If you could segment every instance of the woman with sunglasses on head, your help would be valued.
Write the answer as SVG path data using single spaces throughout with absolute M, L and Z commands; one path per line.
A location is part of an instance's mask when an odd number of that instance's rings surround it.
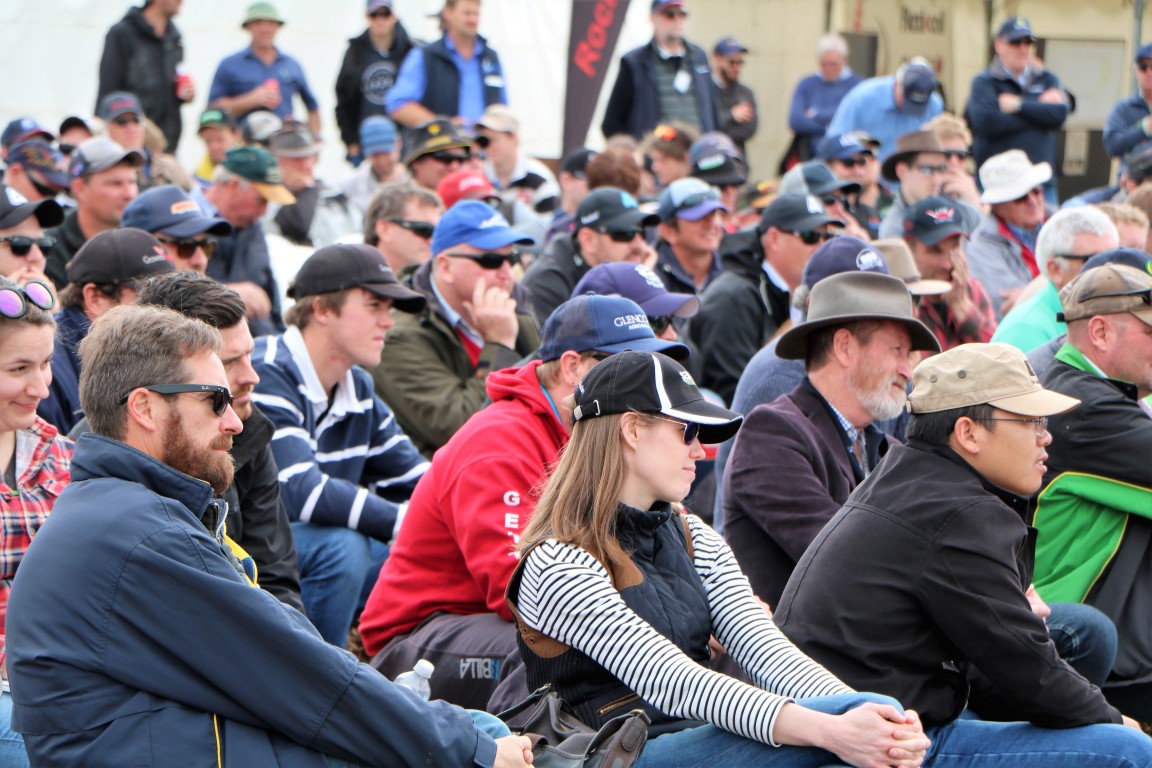
M 821 766 L 840 760 L 856 766 L 919 766 L 929 744 L 915 715 L 885 696 L 858 694 L 794 647 L 776 628 L 757 601 L 726 543 L 694 515 L 681 513 L 675 505 L 689 490 L 705 443 L 719 443 L 734 436 L 743 417 L 706 401 L 682 367 L 660 354 L 624 352 L 597 365 L 576 388 L 572 436 L 544 490 L 519 546 L 522 560 L 508 587 L 508 599 L 521 627 L 520 643 L 530 689 L 549 683 L 586 723 L 596 726 L 640 706 L 651 717 L 650 738 L 637 765 L 643 768 L 691 766 Z M 709 638 L 713 635 L 744 666 L 754 686 L 707 669 Z
M 58 434 L 57 428 L 36 415 L 37 404 L 48 394 L 56 324 L 51 312 L 56 300 L 46 284 L 35 280 L 23 286 L 0 276 L 0 645 L 3 640 L 4 621 L 11 583 L 24 552 L 50 512 L 57 497 L 70 480 L 72 442 Z M 4 692 L 0 696 L 0 768 L 29 765 L 21 737 L 10 729 L 12 705 L 6 673 L 0 656 L 0 671 L 3 675 Z

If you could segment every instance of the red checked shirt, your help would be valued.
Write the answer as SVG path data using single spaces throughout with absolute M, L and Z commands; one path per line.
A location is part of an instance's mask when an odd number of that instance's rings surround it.
M 973 278 L 969 280 L 970 305 L 966 316 L 958 317 L 946 302 L 925 297 L 920 298 L 917 308 L 917 317 L 931 329 L 944 351 L 966 343 L 989 342 L 996 328 L 996 322 L 992 302 L 982 284 Z
M 2 528 L 2 540 L 0 544 L 0 640 L 1 644 L 9 592 L 16 570 L 32 539 L 43 524 L 61 491 L 69 483 L 73 443 L 65 437 L 59 436 L 56 427 L 38 417 L 32 426 L 16 432 L 16 466 L 17 488 L 12 488 L 0 478 L 0 524 Z

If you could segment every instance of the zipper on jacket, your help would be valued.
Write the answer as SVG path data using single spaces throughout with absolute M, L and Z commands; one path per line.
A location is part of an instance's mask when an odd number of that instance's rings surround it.
M 630 695 L 620 698 L 601 707 L 597 711 L 598 715 L 602 716 L 602 717 L 613 710 L 635 701 L 640 698 L 638 694 L 630 694 Z

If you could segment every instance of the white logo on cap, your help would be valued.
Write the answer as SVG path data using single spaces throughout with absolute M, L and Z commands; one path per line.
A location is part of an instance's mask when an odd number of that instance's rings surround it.
M 629 329 L 647 325 L 647 316 L 642 314 L 629 314 L 616 317 L 612 323 L 617 327 L 629 327 Z
M 142 263 L 146 265 L 158 262 L 167 260 L 165 255 L 146 256 L 147 255 L 142 257 Z
M 685 370 L 681 370 L 679 374 L 682 379 L 687 385 L 695 387 L 696 385 L 691 375 Z
M 722 166 L 725 161 L 725 156 L 722 154 L 713 154 L 702 158 L 698 161 L 697 166 L 700 170 L 710 170 Z
M 812 195 L 806 195 L 805 198 L 807 208 L 810 214 L 821 214 L 825 212 L 824 208 L 820 200 L 816 197 Z
M 872 249 L 863 249 L 856 255 L 856 265 L 859 270 L 864 271 L 879 271 L 884 269 L 884 263 L 880 255 Z
M 10 204 L 13 206 L 20 206 L 28 203 L 29 202 L 22 194 L 10 187 L 6 187 L 7 196 Z
M 496 213 L 479 224 L 477 228 L 481 229 L 500 227 L 508 228 L 509 224 L 505 218 L 500 213 Z
M 654 288 L 665 290 L 663 284 L 655 273 L 645 265 L 637 264 L 635 268 L 636 273 L 647 282 L 647 284 Z
M 580 218 L 583 225 L 587 225 L 595 222 L 600 219 L 600 211 L 593 211 Z
M 387 267 L 383 264 L 377 264 L 378 268 L 382 273 L 386 273 L 391 270 Z

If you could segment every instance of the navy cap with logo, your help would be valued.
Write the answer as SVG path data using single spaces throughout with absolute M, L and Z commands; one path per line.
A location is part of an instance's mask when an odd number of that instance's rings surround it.
M 124 91 L 116 91 L 106 95 L 100 102 L 97 109 L 97 117 L 109 121 L 126 114 L 133 114 L 144 116 L 144 110 L 139 100 L 134 94 Z
M 629 351 L 614 356 L 596 365 L 577 385 L 574 395 L 576 406 L 572 417 L 575 422 L 606 415 L 636 412 L 657 414 L 699 425 L 699 440 L 704 443 L 714 444 L 723 442 L 736 434 L 743 419 L 742 415 L 707 400 L 700 391 L 690 374 L 676 361 L 662 354 L 637 351 Z
M 793 194 L 780 194 L 766 207 L 757 226 L 757 230 L 762 234 L 773 228 L 794 232 L 812 231 L 825 224 L 836 224 L 844 227 L 844 221 L 828 215 L 821 201 L 813 195 Z
M 1012 17 L 1005 20 L 999 28 L 996 34 L 996 38 L 1013 42 L 1027 38 L 1034 38 L 1035 36 L 1028 19 L 1021 17 Z
M 802 285 L 811 288 L 827 277 L 845 272 L 858 271 L 869 271 L 889 275 L 889 271 L 881 253 L 869 243 L 851 236 L 839 236 L 822 244 L 814 251 L 806 264 L 802 273 Z
M 689 159 L 692 165 L 690 175 L 715 186 L 739 186 L 747 182 L 747 164 L 730 137 L 720 132 L 707 132 L 695 140 L 689 149 Z
M 65 267 L 70 282 L 82 285 L 90 283 L 121 285 L 141 278 L 175 271 L 174 265 L 169 261 L 164 247 L 154 236 L 142 230 L 131 228 L 120 228 L 99 233 L 84 244 Z
M 186 238 L 204 233 L 222 237 L 231 235 L 234 231 L 231 223 L 224 219 L 205 216 L 197 204 L 180 188 L 172 185 L 164 185 L 149 189 L 139 195 L 126 206 L 121 216 L 121 225 L 176 238 Z
M 904 237 L 917 240 L 929 246 L 935 246 L 946 238 L 966 235 L 961 219 L 961 213 L 955 200 L 941 196 L 935 195 L 919 201 L 905 212 L 903 223 Z
M 6 148 L 30 139 L 41 139 L 50 143 L 56 140 L 56 136 L 34 119 L 29 117 L 22 117 L 11 120 L 0 134 L 0 145 Z
M 558 169 L 563 173 L 568 173 L 578 178 L 586 178 L 586 174 L 588 162 L 597 155 L 597 151 L 586 148 L 581 148 L 571 152 L 563 158 Z
M 603 296 L 587 294 L 572 298 L 557 307 L 544 323 L 541 332 L 540 359 L 546 362 L 559 359 L 565 351 L 581 352 L 590 351 L 613 354 L 629 350 L 641 350 L 666 353 L 680 359 L 686 359 L 690 351 L 685 345 L 657 338 L 651 328 L 644 310 L 634 301 L 618 296 Z
M 69 175 L 74 179 L 109 170 L 121 164 L 127 164 L 137 168 L 143 165 L 145 160 L 142 153 L 134 149 L 126 149 L 121 145 L 108 137 L 95 137 L 82 142 L 73 152 L 69 168 Z
M 62 207 L 53 199 L 46 199 L 35 202 L 30 202 L 19 192 L 6 185 L 0 185 L 0 230 L 9 229 L 24 221 L 30 216 L 35 215 L 41 227 L 53 227 L 62 223 L 64 216 Z
M 669 292 L 656 274 L 645 265 L 625 261 L 603 263 L 592 268 L 578 282 L 572 292 L 572 297 L 590 293 L 605 296 L 618 295 L 636 302 L 649 318 L 664 317 L 691 317 L 697 314 L 700 300 L 691 294 Z
M 408 313 L 418 313 L 425 308 L 427 301 L 424 295 L 407 288 L 400 283 L 380 252 L 374 248 L 360 244 L 335 244 L 318 249 L 304 262 L 287 290 L 287 295 L 296 300 L 315 295 L 332 293 L 351 288 L 358 287 L 379 297 L 392 300 L 395 308 Z
M 648 213 L 641 209 L 638 202 L 630 193 L 615 187 L 601 187 L 591 191 L 579 204 L 575 216 L 575 225 L 577 230 L 587 227 L 599 232 L 618 232 L 637 229 L 646 226 L 654 226 L 660 222 L 660 217 L 653 213 Z
M 505 217 L 486 203 L 478 200 L 461 200 L 448 209 L 437 225 L 431 243 L 432 254 L 439 254 L 455 246 L 466 245 L 483 250 L 502 248 L 515 244 L 532 245 L 536 241 L 524 233 L 513 229 Z
M 929 64 L 921 60 L 914 60 L 905 66 L 901 82 L 903 87 L 905 107 L 903 111 L 913 114 L 922 114 L 927 108 L 932 94 L 937 87 L 938 83 L 935 72 Z
M 725 36 L 716 43 L 713 50 L 714 55 L 727 56 L 737 53 L 749 53 L 748 49 L 731 36 Z
M 816 156 L 819 160 L 849 160 L 862 153 L 874 155 L 873 147 L 863 143 L 859 134 L 854 132 L 833 136 L 826 137 L 818 144 Z
M 20 165 L 35 183 L 57 192 L 66 191 L 69 187 L 69 177 L 59 166 L 63 156 L 46 142 L 38 140 L 26 140 L 9 148 L 7 159 L 9 166 Z

